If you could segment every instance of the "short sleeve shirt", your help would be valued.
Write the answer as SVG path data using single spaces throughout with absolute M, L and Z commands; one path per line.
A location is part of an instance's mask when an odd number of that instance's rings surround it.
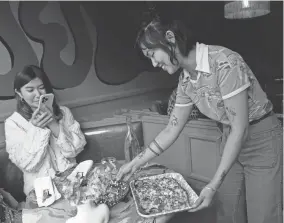
M 175 106 L 188 106 L 195 104 L 203 114 L 212 119 L 225 124 L 230 124 L 230 123 L 225 111 L 224 100 L 234 96 L 246 89 L 248 92 L 249 118 L 250 122 L 258 119 L 270 112 L 273 108 L 272 103 L 267 99 L 267 95 L 262 89 L 254 74 L 239 54 L 231 50 L 224 47 L 207 45 L 197 43 L 196 51 L 197 71 L 198 73 L 197 80 L 192 80 L 189 73 L 184 69 L 180 75 Z

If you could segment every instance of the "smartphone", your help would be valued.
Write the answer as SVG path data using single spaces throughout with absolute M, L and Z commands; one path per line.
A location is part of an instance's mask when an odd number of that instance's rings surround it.
M 45 94 L 40 96 L 39 105 L 39 106 L 37 107 L 42 108 L 42 106 L 43 104 L 52 111 L 53 110 L 52 107 L 54 98 L 54 94 L 50 93 L 49 94 Z

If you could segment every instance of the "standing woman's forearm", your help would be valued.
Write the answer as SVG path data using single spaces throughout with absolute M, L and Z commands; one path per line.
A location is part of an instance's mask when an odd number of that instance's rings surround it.
M 140 166 L 149 161 L 155 157 L 159 155 L 170 147 L 176 140 L 187 122 L 190 113 L 192 109 L 192 106 L 188 106 L 186 107 L 175 107 L 170 117 L 169 123 L 165 129 L 161 131 L 155 139 L 137 156 L 132 160 L 132 164 L 139 167 Z
M 178 134 L 174 133 L 173 133 L 166 128 L 161 132 L 160 133 L 153 142 L 152 142 L 138 155 L 132 161 L 134 165 L 140 166 L 149 161 L 157 156 L 158 156 L 167 149 L 174 143 L 178 136 Z

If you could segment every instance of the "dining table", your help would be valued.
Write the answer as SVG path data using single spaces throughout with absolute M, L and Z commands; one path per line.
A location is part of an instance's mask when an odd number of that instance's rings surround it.
M 130 189 L 129 190 L 125 197 L 112 207 L 109 207 L 110 211 L 109 223 L 165 223 L 170 221 L 174 217 L 175 213 L 154 217 L 144 217 L 140 216 L 136 208 L 135 199 L 134 199 Z M 33 218 L 44 219 L 49 219 L 48 223 L 52 219 L 52 223 L 65 223 L 67 219 L 76 216 L 76 208 L 71 206 L 69 201 L 65 199 L 64 200 L 64 196 L 58 201 L 48 207 L 39 208 L 36 203 L 35 193 L 31 192 L 27 198 L 25 210 L 26 214 Z M 129 182 L 137 179 L 143 177 L 157 175 L 167 173 L 176 173 L 175 171 L 168 168 L 160 164 L 156 163 L 147 163 L 133 174 L 129 180 Z M 126 162 L 122 160 L 116 162 L 118 169 Z M 38 220 L 37 223 L 42 223 L 47 221 L 42 220 Z M 95 163 L 94 166 L 95 167 L 102 164 L 100 163 Z M 66 208 L 66 206 L 70 206 L 70 208 Z

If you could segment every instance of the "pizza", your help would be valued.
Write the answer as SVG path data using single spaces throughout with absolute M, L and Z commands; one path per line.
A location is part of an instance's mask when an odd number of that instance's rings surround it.
M 163 177 L 161 178 L 155 178 L 153 179 L 149 178 L 139 179 L 134 182 L 134 193 L 138 201 L 136 202 L 138 203 L 142 214 L 150 215 L 158 213 L 167 212 L 185 208 L 189 207 L 189 197 L 187 192 L 179 183 L 176 179 L 169 177 Z

